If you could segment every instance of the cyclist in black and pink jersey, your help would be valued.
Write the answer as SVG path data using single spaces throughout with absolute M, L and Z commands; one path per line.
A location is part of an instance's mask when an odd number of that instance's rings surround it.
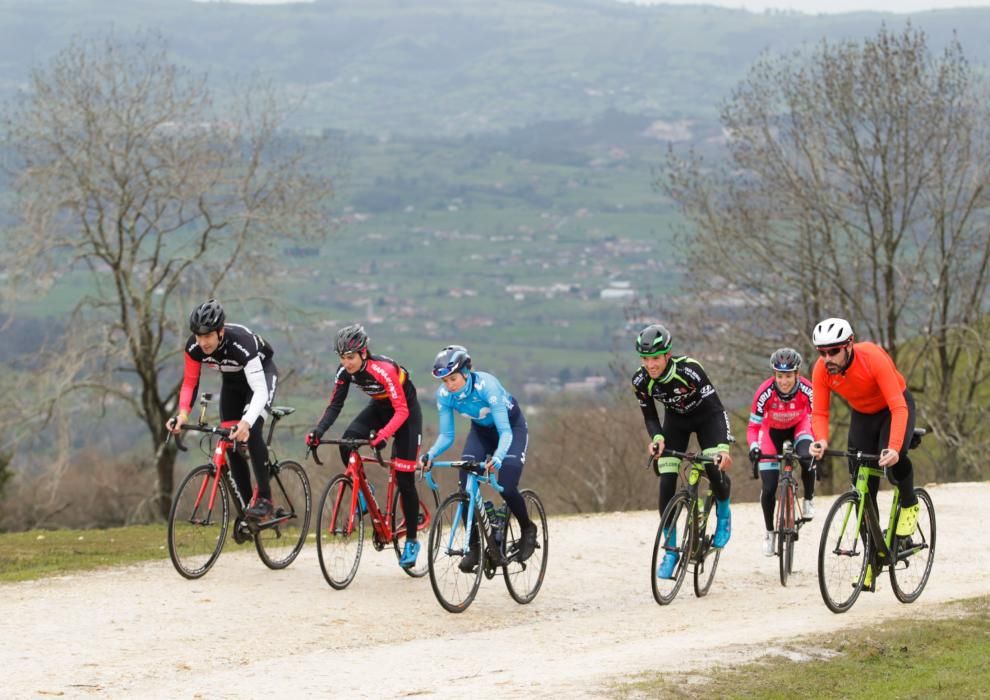
M 762 383 L 754 395 L 747 431 L 747 441 L 750 448 L 749 457 L 754 469 L 754 479 L 758 468 L 762 484 L 761 501 L 766 529 L 762 552 L 767 556 L 774 556 L 773 521 L 780 470 L 780 462 L 762 457 L 781 453 L 784 441 L 791 441 L 802 466 L 801 475 L 805 498 L 802 510 L 804 517 L 811 519 L 814 515 L 814 496 L 815 474 L 809 450 L 812 441 L 811 418 L 812 387 L 809 381 L 798 374 L 803 360 L 800 354 L 792 348 L 780 348 L 771 355 L 770 362 L 774 375 Z
M 253 519 L 267 519 L 273 511 L 268 475 L 268 451 L 263 435 L 264 422 L 275 394 L 278 371 L 272 359 L 274 351 L 267 341 L 242 325 L 226 323 L 224 309 L 214 298 L 195 308 L 189 319 L 191 334 L 186 344 L 183 382 L 180 390 L 178 414 L 167 422 L 166 427 L 173 433 L 178 433 L 181 426 L 188 421 L 190 411 L 198 389 L 201 371 L 204 365 L 220 372 L 222 377 L 219 410 L 222 425 L 237 422 L 231 438 L 235 441 L 247 443 L 257 485 L 257 489 L 244 514 Z M 250 475 L 245 459 L 237 450 L 230 450 L 227 455 L 233 477 L 243 498 L 252 493 Z
M 403 512 L 407 514 L 419 512 L 419 499 L 415 483 L 415 473 L 422 428 L 422 416 L 415 388 L 405 369 L 388 357 L 371 354 L 368 349 L 368 337 L 362 325 L 355 324 L 344 327 L 337 333 L 335 347 L 340 359 L 329 404 L 317 426 L 306 436 L 307 445 L 315 444 L 338 418 L 352 382 L 371 397 L 371 401 L 350 424 L 343 434 L 343 438 L 368 438 L 375 432 L 373 448 L 380 449 L 394 436 L 392 461 L 394 465 L 396 483 L 401 495 Z M 405 569 L 415 564 L 421 546 L 416 540 L 417 518 L 407 518 L 406 542 L 399 564 Z M 346 469 L 350 449 L 341 445 L 340 454 Z

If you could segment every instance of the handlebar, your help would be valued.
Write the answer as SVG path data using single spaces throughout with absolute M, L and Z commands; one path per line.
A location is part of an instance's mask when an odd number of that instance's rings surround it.
M 351 451 L 357 451 L 359 448 L 372 445 L 372 440 L 374 436 L 372 434 L 371 438 L 350 438 L 320 439 L 316 442 L 308 446 L 307 453 L 307 457 L 312 455 L 314 462 L 322 467 L 323 463 L 318 456 L 318 447 L 322 445 L 339 445 L 347 447 Z M 384 458 L 380 449 L 372 448 L 377 462 L 384 467 L 388 466 L 387 462 Z
M 665 456 L 674 457 L 694 463 L 700 464 L 707 463 L 716 464 L 715 457 L 704 455 L 694 452 L 685 452 L 669 449 L 664 449 L 659 455 L 655 455 L 650 457 L 647 463 L 647 468 L 653 468 L 658 459 Z
M 853 450 L 840 450 L 826 449 L 824 452 L 824 456 L 845 458 L 851 458 L 859 462 L 864 461 L 876 461 L 880 459 L 880 455 L 869 454 L 861 451 Z
M 212 426 L 204 424 L 184 424 L 179 427 L 180 431 L 189 431 L 205 433 L 216 435 L 223 440 L 230 441 L 230 437 L 235 428 L 231 427 L 226 428 L 217 426 Z M 181 433 L 175 434 L 170 432 L 166 437 L 166 445 L 169 439 L 175 439 L 176 447 L 181 451 L 188 451 L 181 438 Z
M 497 474 L 487 472 L 485 463 L 471 460 L 460 460 L 456 461 L 434 461 L 431 467 L 438 468 L 456 468 L 475 475 L 480 481 L 488 483 L 497 493 L 502 493 L 504 489 L 497 481 Z M 425 477 L 431 489 L 438 490 L 438 487 L 432 477 L 432 472 L 427 472 Z

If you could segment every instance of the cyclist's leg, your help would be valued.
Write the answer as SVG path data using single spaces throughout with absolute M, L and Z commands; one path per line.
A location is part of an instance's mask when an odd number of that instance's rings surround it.
M 810 454 L 810 446 L 813 441 L 813 437 L 810 414 L 806 414 L 793 428 L 794 440 L 794 450 L 797 455 L 802 468 L 801 475 L 805 500 L 811 501 L 814 497 L 815 481 L 817 476 L 813 468 L 814 462 Z
M 252 393 L 246 383 L 240 383 L 224 378 L 222 381 L 219 402 L 219 411 L 221 422 L 235 421 L 240 419 Z M 245 459 L 238 450 L 228 450 L 227 456 L 232 476 L 245 506 L 249 505 L 252 498 L 252 488 L 249 468 Z
M 376 404 L 381 403 L 372 399 L 351 422 L 342 434 L 342 439 L 368 439 L 372 431 L 378 429 L 384 425 L 387 420 L 383 421 L 379 416 L 380 410 Z M 351 450 L 342 444 L 339 448 L 342 463 L 346 470 Z
M 681 460 L 676 457 L 660 457 L 656 463 L 659 479 L 658 507 L 661 518 L 670 500 L 674 497 L 677 486 L 678 474 Z M 688 447 L 691 430 L 690 426 L 685 419 L 669 411 L 665 411 L 663 426 L 663 433 L 665 440 L 665 449 L 684 452 Z
M 518 488 L 524 466 L 528 439 L 528 428 L 523 414 L 514 398 L 512 407 L 509 412 L 510 425 L 512 430 L 512 440 L 498 474 L 498 483 L 503 489 L 502 496 L 508 507 L 519 523 L 521 530 L 529 530 L 532 524 L 528 514 L 525 501 L 519 492 Z
M 421 440 L 422 418 L 420 407 L 414 392 L 409 396 L 407 391 L 409 414 L 408 418 L 395 433 L 393 442 L 392 459 L 395 467 L 396 484 L 399 490 L 403 511 L 406 515 L 406 541 L 415 541 L 417 534 L 417 524 L 419 509 L 419 498 L 415 480 L 416 461 Z
M 762 484 L 761 501 L 766 529 L 768 532 L 774 530 L 774 521 L 773 517 L 776 501 L 776 495 L 779 478 L 779 467 L 775 463 L 765 462 L 767 463 L 760 462 L 760 473 Z
M 271 493 L 269 481 L 268 464 L 269 457 L 268 450 L 264 437 L 264 424 L 272 405 L 277 385 L 278 371 L 273 361 L 269 360 L 263 363 L 267 390 L 267 397 L 263 412 L 251 427 L 247 443 L 257 486 L 257 494 L 259 498 L 271 499 Z M 248 403 L 253 396 L 253 391 L 248 393 Z
M 892 474 L 898 485 L 900 497 L 900 504 L 902 508 L 910 508 L 918 503 L 914 490 L 913 465 L 908 453 L 910 443 L 915 427 L 915 402 L 909 390 L 905 390 L 904 396 L 908 409 L 908 417 L 905 428 L 902 445 L 899 452 L 899 460 L 892 468 Z M 886 420 L 880 434 L 881 447 L 887 447 L 890 428 L 890 418 L 888 410 Z
M 720 549 L 726 545 L 731 535 L 731 510 L 730 506 L 731 488 L 731 480 L 728 474 L 709 462 L 705 467 L 716 504 L 717 525 L 712 542 L 713 547 Z M 720 453 L 729 451 L 732 437 L 728 416 L 725 411 L 711 413 L 700 417 L 697 426 L 698 441 L 702 448 L 702 453 L 707 456 L 714 456 Z

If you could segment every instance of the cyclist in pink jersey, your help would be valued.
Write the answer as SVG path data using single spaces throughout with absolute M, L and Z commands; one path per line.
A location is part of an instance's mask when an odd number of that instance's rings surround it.
M 791 441 L 802 465 L 802 480 L 805 498 L 802 510 L 805 517 L 811 519 L 814 515 L 814 496 L 815 474 L 809 450 L 813 437 L 811 426 L 812 384 L 798 374 L 802 363 L 801 355 L 793 348 L 780 348 L 771 355 L 770 362 L 774 375 L 762 383 L 754 395 L 747 431 L 747 441 L 750 447 L 749 457 L 756 477 L 757 470 L 762 481 L 761 501 L 766 529 L 762 552 L 767 556 L 774 555 L 773 527 L 780 462 L 762 457 L 781 453 L 784 441 Z

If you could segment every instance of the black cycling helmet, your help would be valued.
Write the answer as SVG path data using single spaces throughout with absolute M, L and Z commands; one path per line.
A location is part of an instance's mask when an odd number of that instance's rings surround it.
M 652 357 L 669 353 L 671 349 L 671 336 L 668 330 L 660 324 L 651 324 L 640 331 L 636 339 L 636 349 L 639 355 L 643 357 Z
M 453 345 L 443 348 L 437 355 L 433 367 L 432 373 L 434 377 L 440 379 L 458 371 L 470 370 L 472 366 L 471 358 L 466 348 L 459 345 Z
M 338 355 L 342 355 L 346 353 L 358 352 L 367 348 L 368 344 L 368 337 L 362 325 L 358 324 L 353 324 L 341 328 L 336 335 L 335 346 Z
M 194 309 L 189 318 L 189 326 L 192 333 L 196 335 L 205 335 L 215 331 L 219 331 L 224 327 L 225 317 L 224 311 L 220 303 L 214 299 L 210 299 Z
M 794 348 L 784 347 L 776 350 L 770 357 L 770 363 L 773 370 L 782 372 L 799 371 L 802 364 L 802 357 Z

